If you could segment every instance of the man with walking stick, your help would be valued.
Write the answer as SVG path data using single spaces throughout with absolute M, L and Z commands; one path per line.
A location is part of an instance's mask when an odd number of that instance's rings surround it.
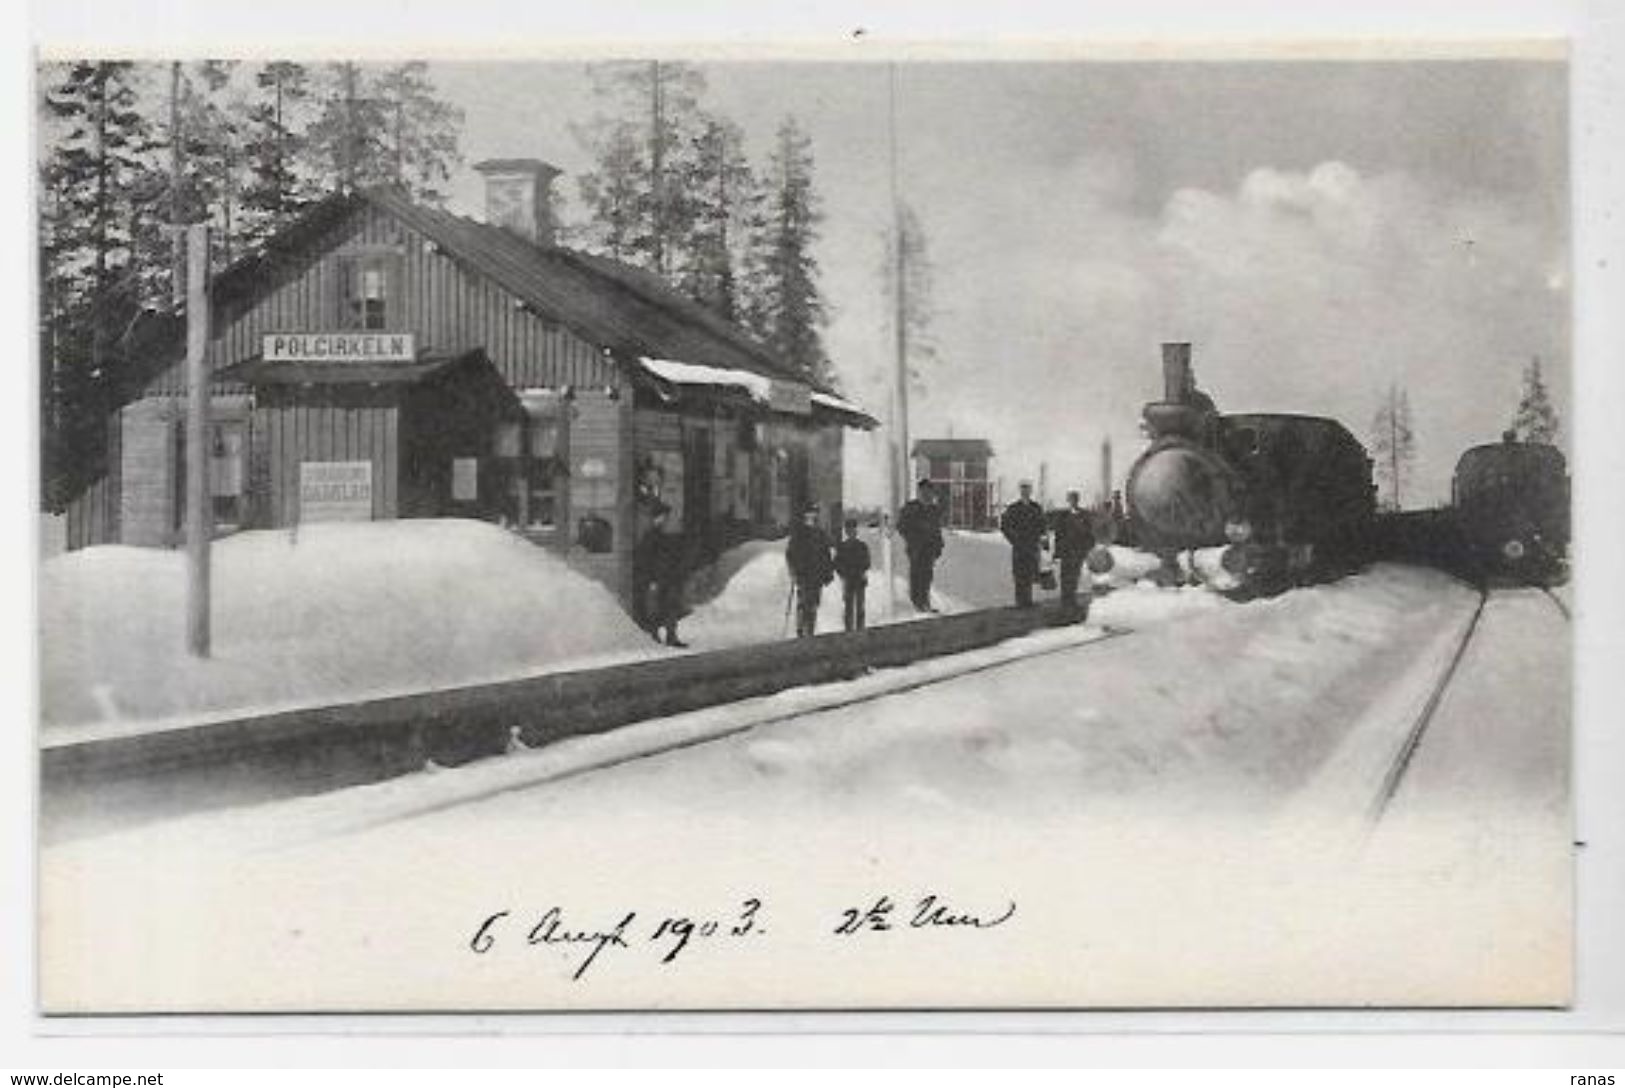
M 833 546 L 828 535 L 818 524 L 819 511 L 816 505 L 809 505 L 803 512 L 801 522 L 792 529 L 786 553 L 796 605 L 796 634 L 798 638 L 813 636 L 816 632 L 817 615 L 823 587 L 833 580 L 835 567 L 832 556 Z

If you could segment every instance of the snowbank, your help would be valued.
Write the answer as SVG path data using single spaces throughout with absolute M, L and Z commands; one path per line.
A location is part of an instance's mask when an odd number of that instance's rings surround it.
M 202 662 L 185 651 L 186 573 L 183 553 L 117 546 L 86 549 L 45 561 L 40 580 L 42 719 L 48 727 L 260 709 L 504 679 L 547 670 L 659 653 L 606 588 L 568 568 L 558 557 L 485 523 L 463 520 L 308 525 L 297 532 L 249 532 L 222 540 L 213 547 L 213 657 Z

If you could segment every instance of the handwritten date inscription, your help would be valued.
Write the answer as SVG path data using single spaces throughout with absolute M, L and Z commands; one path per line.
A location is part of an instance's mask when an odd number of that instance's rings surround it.
M 580 922 L 555 905 L 528 919 L 519 919 L 509 910 L 493 912 L 479 924 L 466 945 L 472 954 L 484 956 L 511 946 L 551 949 L 573 962 L 572 980 L 581 980 L 601 959 L 642 948 L 651 950 L 662 967 L 673 964 L 693 946 L 736 942 L 767 935 L 763 900 L 753 897 L 743 899 L 733 911 L 715 917 L 671 915 L 643 921 L 634 909 L 590 923 Z M 1017 913 L 1014 900 L 999 910 L 983 913 L 964 910 L 934 893 L 903 904 L 884 894 L 861 906 L 845 908 L 824 933 L 850 939 L 860 934 L 932 930 L 970 932 L 991 930 L 1008 923 Z

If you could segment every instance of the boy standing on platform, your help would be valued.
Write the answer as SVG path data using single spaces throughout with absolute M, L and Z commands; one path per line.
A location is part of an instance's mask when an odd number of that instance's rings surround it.
M 865 626 L 865 605 L 867 576 L 871 563 L 870 551 L 866 543 L 857 538 L 857 520 L 848 517 L 844 523 L 844 537 L 836 547 L 835 562 L 836 570 L 842 581 L 844 626 L 847 631 L 862 630 Z

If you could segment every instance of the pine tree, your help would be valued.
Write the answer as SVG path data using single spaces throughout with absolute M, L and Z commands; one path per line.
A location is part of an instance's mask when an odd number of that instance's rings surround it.
M 1536 356 L 1523 371 L 1523 390 L 1512 424 L 1512 430 L 1521 441 L 1549 444 L 1555 442 L 1560 429 L 1560 420 L 1550 398 L 1543 378 L 1540 359 Z
M 236 62 L 207 60 L 182 68 L 180 112 L 182 211 L 179 222 L 207 221 L 211 228 L 211 262 L 226 266 L 242 254 L 241 190 L 244 182 L 241 176 L 243 108 L 226 97 Z
M 594 159 L 594 168 L 581 176 L 577 185 L 588 216 L 583 242 L 590 248 L 667 277 L 690 264 L 695 206 L 685 180 L 702 172 L 694 160 L 711 119 L 698 105 L 705 88 L 703 75 L 691 65 L 657 61 L 612 63 L 593 67 L 594 93 L 611 111 L 576 129 L 576 135 Z
M 442 187 L 460 159 L 458 148 L 463 112 L 437 97 L 425 62 L 411 62 L 376 72 L 350 61 L 328 64 L 321 74 L 313 97 L 317 116 L 306 130 L 303 150 L 306 170 L 327 191 L 352 192 L 372 185 L 392 185 L 419 199 L 439 204 L 446 197 Z
M 417 199 L 436 205 L 443 204 L 447 196 L 446 187 L 454 167 L 460 163 L 459 134 L 465 117 L 461 109 L 438 98 L 425 61 L 413 61 L 384 70 L 372 84 L 385 115 L 384 153 L 390 181 Z
M 759 206 L 752 171 L 743 150 L 743 135 L 737 124 L 709 116 L 695 140 L 684 173 L 676 179 L 689 202 L 691 226 L 688 238 L 682 243 L 675 281 L 677 288 L 730 321 L 738 319 L 740 308 L 738 271 L 750 229 L 756 224 Z
M 304 131 L 311 94 L 311 76 L 302 64 L 276 60 L 260 67 L 253 77 L 253 91 L 244 111 L 242 156 L 244 177 L 241 201 L 243 218 L 241 232 L 247 246 L 257 248 L 319 196 L 310 179 L 298 167 L 306 156 Z
M 1407 392 L 1396 384 L 1392 384 L 1372 423 L 1374 464 L 1378 485 L 1386 492 L 1385 507 L 1392 510 L 1402 510 L 1404 489 L 1409 480 L 1415 456 L 1415 443 Z
M 42 417 L 51 429 L 44 437 L 44 497 L 49 507 L 61 503 L 98 470 L 105 452 L 106 420 L 121 376 L 115 300 L 140 301 L 135 246 L 143 215 L 155 196 L 149 159 L 153 145 L 149 125 L 138 109 L 139 72 L 129 62 L 70 62 L 45 66 L 42 126 L 51 144 L 42 166 L 41 276 L 42 318 L 41 343 L 49 352 L 42 369 Z
M 749 265 L 749 299 L 745 311 L 747 325 L 770 351 L 814 384 L 832 385 L 835 378 L 820 335 L 827 316 L 818 283 L 819 270 L 813 251 L 822 214 L 813 181 L 812 142 L 792 116 L 781 124 L 763 186 L 763 218 L 753 240 Z
M 391 171 L 384 165 L 394 158 L 386 153 L 384 138 L 386 118 L 381 102 L 370 93 L 371 87 L 361 66 L 352 62 L 337 62 L 323 66 L 318 91 L 319 114 L 306 131 L 305 150 L 308 168 L 325 190 L 347 193 L 389 180 Z

